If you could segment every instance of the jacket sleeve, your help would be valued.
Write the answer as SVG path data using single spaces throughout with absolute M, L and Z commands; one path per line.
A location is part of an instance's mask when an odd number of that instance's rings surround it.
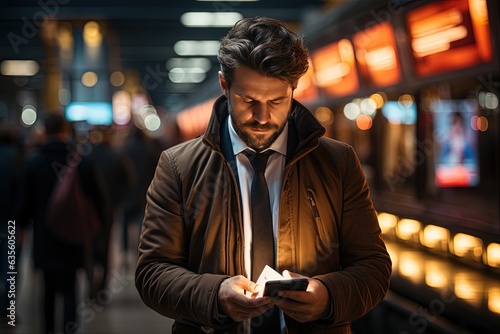
M 138 260 L 135 281 L 136 287 L 144 303 L 158 313 L 181 322 L 214 327 L 220 327 L 218 323 L 214 323 L 214 311 L 216 315 L 217 294 L 219 285 L 227 276 L 206 273 L 198 274 L 188 269 L 190 234 L 188 224 L 183 216 L 182 184 L 181 177 L 176 165 L 172 151 L 164 151 L 161 156 L 153 179 L 147 193 L 147 204 L 140 239 Z
M 361 317 L 379 303 L 384 297 L 388 289 L 392 267 L 391 261 L 383 240 L 376 213 L 370 198 L 370 192 L 359 161 L 352 148 L 346 144 L 342 162 L 342 195 L 340 230 L 340 256 L 341 270 L 327 274 L 315 277 L 323 282 L 329 290 L 333 309 L 331 323 L 337 324 L 351 321 Z

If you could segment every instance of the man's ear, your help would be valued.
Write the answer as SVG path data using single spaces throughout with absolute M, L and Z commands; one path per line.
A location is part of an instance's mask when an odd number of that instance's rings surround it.
M 227 83 L 224 78 L 223 73 L 220 71 L 218 72 L 219 82 L 223 95 L 227 97 L 228 97 L 228 87 Z

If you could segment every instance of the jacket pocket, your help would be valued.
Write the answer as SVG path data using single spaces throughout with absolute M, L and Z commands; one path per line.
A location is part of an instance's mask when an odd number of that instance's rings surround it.
M 339 254 L 338 230 L 336 228 L 336 222 L 333 216 L 333 214 L 329 215 L 329 208 L 321 207 L 323 205 L 327 205 L 327 201 L 318 201 L 316 196 L 313 190 L 309 188 L 307 191 L 307 195 L 312 217 L 313 217 L 312 222 L 316 233 L 315 242 L 317 261 L 323 262 L 328 260 L 333 265 L 337 265 L 339 262 L 338 254 Z
M 311 214 L 313 218 L 314 222 L 314 228 L 316 231 L 317 236 L 320 240 L 324 240 L 329 239 L 328 234 L 325 229 L 323 222 L 319 213 L 318 202 L 316 201 L 316 197 L 311 189 L 307 189 L 307 195 L 311 209 Z
M 307 193 L 308 199 L 310 205 L 312 217 L 314 218 L 314 227 L 317 234 L 321 239 L 325 238 L 326 236 L 323 223 L 322 222 L 319 212 L 316 199 L 312 190 L 311 189 L 307 189 Z

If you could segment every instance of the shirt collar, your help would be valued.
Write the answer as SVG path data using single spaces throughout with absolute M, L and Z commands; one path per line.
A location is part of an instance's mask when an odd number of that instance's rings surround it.
M 229 120 L 228 125 L 229 129 L 229 133 L 232 144 L 234 155 L 237 155 L 242 152 L 248 149 L 253 150 L 247 146 L 241 139 L 236 132 L 233 126 L 233 123 L 231 115 L 229 115 Z M 287 122 L 282 132 L 278 137 L 272 144 L 268 149 L 273 150 L 285 156 L 286 156 L 286 152 L 288 135 L 288 122 Z

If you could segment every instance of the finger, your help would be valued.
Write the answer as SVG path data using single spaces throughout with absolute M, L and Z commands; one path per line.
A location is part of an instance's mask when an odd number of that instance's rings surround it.
M 313 302 L 314 296 L 306 291 L 300 291 L 286 290 L 282 290 L 278 292 L 278 296 L 283 298 L 290 299 L 297 302 L 304 303 L 309 303 Z
M 285 313 L 286 315 L 299 322 L 306 322 L 310 321 L 308 316 L 295 311 L 290 311 L 289 313 Z
M 286 270 L 283 271 L 283 276 L 286 278 L 308 278 L 307 276 L 303 276 L 303 275 Z
M 236 305 L 240 308 L 249 310 L 258 308 L 257 309 L 272 303 L 272 298 L 266 296 L 258 297 L 253 296 L 242 293 L 233 294 L 230 298 L 230 302 Z M 248 289 L 256 290 L 256 284 L 250 281 L 247 286 L 245 281 L 241 281 L 236 284 L 243 284 L 239 285 L 239 289 L 244 289 L 251 292 L 253 292 Z
M 249 305 L 233 304 L 231 312 L 232 318 L 236 321 L 240 321 L 256 317 L 264 313 L 275 305 L 271 302 L 264 304 L 257 304 L 253 303 L 253 305 Z
M 258 293 L 262 288 L 257 284 L 243 276 L 239 276 L 237 281 L 234 283 L 236 284 L 242 289 L 250 292 L 251 293 Z
M 273 307 L 275 307 L 271 304 L 265 306 L 258 309 L 250 309 L 252 310 L 246 309 L 241 309 L 235 312 L 234 311 L 234 316 L 232 316 L 233 320 L 238 321 L 242 321 L 254 318 L 259 316 L 263 314 Z
M 308 308 L 310 307 L 310 304 L 308 303 L 299 302 L 289 298 L 275 297 L 273 299 L 273 304 L 283 310 L 301 312 L 308 312 Z
M 284 303 L 283 307 L 277 306 L 282 310 L 284 314 L 300 322 L 312 321 L 317 319 L 313 311 L 314 307 L 310 304 L 306 304 L 297 302 L 291 302 L 288 298 L 288 302 Z

